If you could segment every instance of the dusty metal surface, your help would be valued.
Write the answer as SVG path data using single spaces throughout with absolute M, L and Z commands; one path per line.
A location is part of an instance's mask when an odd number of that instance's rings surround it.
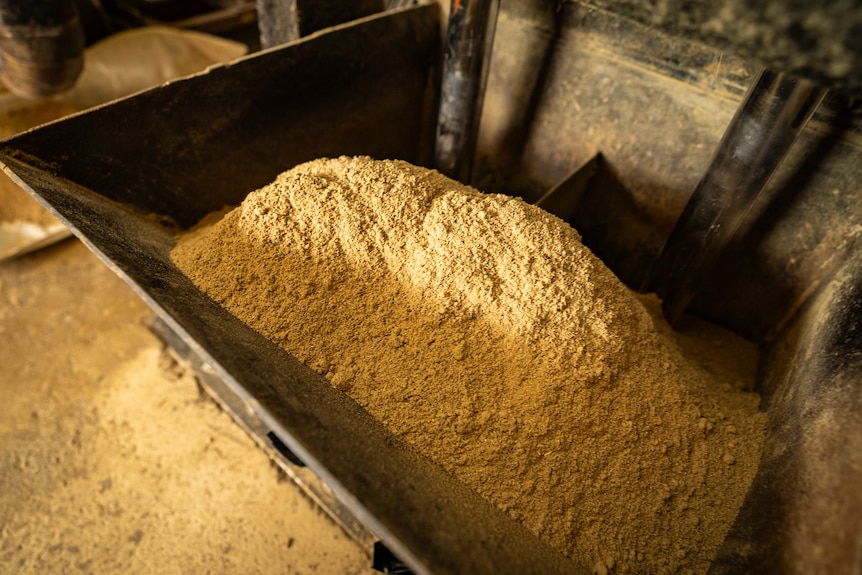
M 578 568 L 469 489 L 414 452 L 373 417 L 320 376 L 246 326 L 200 292 L 168 259 L 175 241 L 166 219 L 187 227 L 208 212 L 236 202 L 283 170 L 309 158 L 342 154 L 367 154 L 377 157 L 398 157 L 419 163 L 427 116 L 426 85 L 436 53 L 438 13 L 435 6 L 422 6 L 336 28 L 280 49 L 266 52 L 60 122 L 4 142 L 0 154 L 7 168 L 66 221 L 83 241 L 132 286 L 266 427 L 311 468 L 360 520 L 418 573 L 497 573 L 503 570 L 524 573 L 582 572 Z
M 862 252 L 858 245 L 854 254 L 817 293 L 773 347 L 764 365 L 769 367 L 761 390 L 770 416 L 761 465 L 739 515 L 715 561 L 711 573 L 836 573 L 857 574 L 862 572 L 862 436 Z
M 823 99 L 826 91 L 811 82 L 790 77 L 761 69 L 716 148 L 710 164 L 686 204 L 650 273 L 643 291 L 656 292 L 661 299 L 665 316 L 672 325 L 676 322 L 703 284 L 703 277 L 712 271 L 717 260 L 735 236 L 743 220 Z
M 763 0 L 755 2 L 743 0 L 724 0 L 717 2 L 702 0 L 666 0 L 661 2 L 638 0 L 587 0 L 591 5 L 611 11 L 649 26 L 702 43 L 780 72 L 811 78 L 827 87 L 839 89 L 852 96 L 862 85 L 862 45 L 859 41 L 862 30 L 862 5 L 858 0 L 828 0 L 814 5 L 809 2 L 794 0 Z
M 539 0 L 526 3 L 503 3 L 495 45 L 479 142 L 480 160 L 490 174 L 475 181 L 485 188 L 534 199 L 564 179 L 574 169 L 601 153 L 603 169 L 599 187 L 587 192 L 573 222 L 588 244 L 628 285 L 639 287 L 701 176 L 753 77 L 757 67 L 719 50 L 661 34 L 649 28 L 584 5 L 566 3 L 559 15 L 548 14 L 546 3 Z M 857 184 L 862 178 L 862 146 L 860 114 L 841 95 L 832 93 L 811 120 L 744 221 L 742 227 L 692 303 L 692 311 L 760 343 L 773 337 L 823 278 L 841 262 L 852 238 L 862 230 L 862 202 L 855 201 Z

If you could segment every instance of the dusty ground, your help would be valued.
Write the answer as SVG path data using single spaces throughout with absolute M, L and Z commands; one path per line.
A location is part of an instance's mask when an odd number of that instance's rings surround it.
M 276 470 L 245 434 L 199 390 L 193 378 L 171 361 L 157 338 L 145 326 L 152 313 L 125 284 L 74 239 L 0 266 L 0 573 L 370 573 L 368 557 Z

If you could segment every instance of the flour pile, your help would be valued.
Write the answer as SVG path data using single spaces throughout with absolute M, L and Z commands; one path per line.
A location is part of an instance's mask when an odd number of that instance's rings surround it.
M 281 175 L 215 223 L 204 224 L 181 237 L 171 257 L 198 286 L 236 316 L 328 378 L 419 451 L 469 485 L 558 550 L 598 572 L 705 572 L 736 514 L 757 468 L 765 418 L 757 411 L 758 397 L 742 390 L 753 376 L 749 364 L 717 369 L 716 363 L 686 355 L 661 318 L 654 300 L 633 295 L 581 242 L 577 232 L 557 218 L 516 198 L 483 194 L 429 170 L 402 162 L 342 157 L 305 163 Z

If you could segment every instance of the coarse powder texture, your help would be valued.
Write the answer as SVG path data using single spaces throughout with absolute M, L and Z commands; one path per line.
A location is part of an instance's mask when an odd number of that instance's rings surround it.
M 704 573 L 731 525 L 757 468 L 765 420 L 755 394 L 742 391 L 751 376 L 750 361 L 724 363 L 708 359 L 715 334 L 700 339 L 700 354 L 684 354 L 678 337 L 662 322 L 654 299 L 635 296 L 582 244 L 576 231 L 555 217 L 516 198 L 481 193 L 434 172 L 402 162 L 345 157 L 312 161 L 284 173 L 215 223 L 207 223 L 181 237 L 171 257 L 200 288 L 242 320 L 328 378 L 419 451 L 456 476 L 558 550 L 596 572 Z

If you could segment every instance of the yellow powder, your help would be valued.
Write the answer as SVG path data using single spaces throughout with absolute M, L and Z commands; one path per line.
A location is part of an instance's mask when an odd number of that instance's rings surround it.
M 596 572 L 704 573 L 731 525 L 757 468 L 765 418 L 757 410 L 758 396 L 741 390 L 753 380 L 752 353 L 744 347 L 745 361 L 727 364 L 702 359 L 714 342 L 714 332 L 699 342 L 699 355 L 686 354 L 660 316 L 655 300 L 634 295 L 582 244 L 576 231 L 556 217 L 512 197 L 484 194 L 428 170 L 400 162 L 358 158 L 318 159 L 283 173 L 274 183 L 250 194 L 240 207 L 182 237 L 171 257 L 198 286 L 235 315 L 328 378 L 421 453 L 452 473 L 557 549 Z M 741 349 L 721 338 L 724 351 Z

